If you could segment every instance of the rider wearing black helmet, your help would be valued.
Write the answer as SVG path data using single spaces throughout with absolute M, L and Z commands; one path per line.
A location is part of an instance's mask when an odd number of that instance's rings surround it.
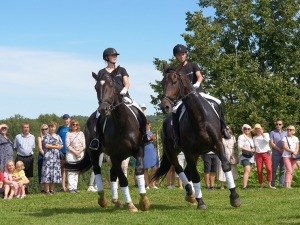
M 108 48 L 104 50 L 103 55 L 103 59 L 106 61 L 107 65 L 105 68 L 101 69 L 98 73 L 98 77 L 100 77 L 108 75 L 113 75 L 116 88 L 121 95 L 123 95 L 124 101 L 128 101 L 129 102 L 134 106 L 139 109 L 143 115 L 141 120 L 140 128 L 141 126 L 141 131 L 143 134 L 143 141 L 146 142 L 148 141 L 146 134 L 146 119 L 140 108 L 137 103 L 136 103 L 132 100 L 131 100 L 129 95 L 128 90 L 130 86 L 129 80 L 129 76 L 125 68 L 124 68 L 120 66 L 116 67 L 117 56 L 120 54 L 113 48 Z M 93 139 L 90 144 L 89 148 L 93 150 L 98 150 L 99 148 L 99 133 L 96 129 L 96 138 Z M 97 116 L 95 116 L 99 119 L 100 118 L 100 114 L 97 109 Z M 114 70 L 117 69 L 116 71 Z
M 190 81 L 200 94 L 206 99 L 211 102 L 216 103 L 218 104 L 219 108 L 219 114 L 221 125 L 221 131 L 225 139 L 230 139 L 230 133 L 229 135 L 226 128 L 226 124 L 224 118 L 224 113 L 221 105 L 221 101 L 218 99 L 205 93 L 201 85 L 203 78 L 201 74 L 199 66 L 195 63 L 189 62 L 187 60 L 187 49 L 184 45 L 178 44 L 173 48 L 173 54 L 179 63 L 179 64 L 178 68 L 185 73 Z M 181 101 L 179 105 L 178 103 L 174 108 L 172 115 L 172 120 L 175 137 L 175 147 L 177 147 L 181 146 L 180 140 L 179 125 L 179 120 L 178 115 L 176 111 L 179 107 L 181 105 Z

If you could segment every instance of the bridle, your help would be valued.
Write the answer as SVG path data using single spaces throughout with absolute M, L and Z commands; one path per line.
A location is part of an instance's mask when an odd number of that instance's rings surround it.
M 172 107 L 176 105 L 177 103 L 185 98 L 189 95 L 193 93 L 195 93 L 195 89 L 192 90 L 188 93 L 184 95 L 183 94 L 184 92 L 183 87 L 184 89 L 184 84 L 182 80 L 182 75 L 178 72 L 173 72 L 176 76 L 180 78 L 179 81 L 180 81 L 179 88 L 179 92 L 178 90 L 177 94 L 175 98 L 173 98 L 167 95 L 163 94 L 162 97 L 164 99 L 168 100 Z M 166 76 L 167 76 L 172 73 L 168 73 Z M 183 97 L 180 97 L 181 96 Z
M 112 85 L 113 91 L 112 97 L 104 101 L 103 100 L 103 94 L 102 90 L 98 90 L 96 91 L 100 91 L 100 96 L 98 100 L 98 104 L 101 105 L 99 104 L 105 103 L 109 106 L 108 109 L 110 112 L 112 111 L 120 105 L 124 103 L 123 98 L 121 99 L 123 100 L 116 104 L 115 105 L 115 101 L 114 97 L 116 93 L 116 89 L 114 85 L 114 80 L 109 76 L 111 75 L 105 75 L 105 78 L 110 79 L 112 81 Z M 103 86 L 105 84 L 101 84 L 102 80 L 101 81 L 99 77 L 96 84 L 99 85 Z

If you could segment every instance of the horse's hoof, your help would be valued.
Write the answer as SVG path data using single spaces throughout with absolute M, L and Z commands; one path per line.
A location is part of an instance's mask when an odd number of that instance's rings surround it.
M 99 191 L 98 194 L 99 195 L 98 199 L 98 203 L 102 208 L 106 208 L 108 206 L 108 202 L 104 195 L 104 191 Z
M 139 208 L 143 211 L 145 211 L 149 210 L 150 206 L 150 202 L 147 196 L 145 195 L 147 194 L 140 194 Z
M 134 205 L 132 202 L 128 202 L 130 203 L 127 203 L 127 206 L 130 212 L 138 212 L 138 210 Z
M 122 207 L 123 209 L 123 204 L 117 199 L 113 199 L 112 202 L 115 206 L 115 208 L 121 209 Z
M 230 198 L 230 202 L 231 206 L 235 207 L 239 207 L 241 204 L 241 202 L 239 196 L 238 197 L 234 199 L 232 198 Z
M 202 198 L 197 198 L 197 200 L 198 204 L 197 209 L 202 210 L 208 209 L 207 208 L 207 207 Z
M 199 206 L 198 204 L 197 209 L 202 210 L 208 209 L 206 208 L 208 207 L 204 204 L 200 205 Z
M 190 203 L 192 204 L 196 204 L 197 202 L 196 197 L 195 199 L 194 193 L 190 196 L 185 196 L 185 200 Z

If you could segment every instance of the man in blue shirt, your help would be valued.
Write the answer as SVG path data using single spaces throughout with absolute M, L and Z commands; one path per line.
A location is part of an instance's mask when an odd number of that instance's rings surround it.
M 274 188 L 275 187 L 276 175 L 277 170 L 279 165 L 279 185 L 280 187 L 284 187 L 285 177 L 285 169 L 282 156 L 283 151 L 282 140 L 287 134 L 286 131 L 283 131 L 283 120 L 281 119 L 277 119 L 276 124 L 276 129 L 270 132 L 270 145 L 272 148 L 272 179 L 271 184 Z
M 61 150 L 62 154 L 63 152 L 64 157 L 61 157 L 60 161 L 61 163 L 62 187 L 61 191 L 67 191 L 66 182 L 66 175 L 65 164 L 66 146 L 66 135 L 69 130 L 70 124 L 70 120 L 71 120 L 69 115 L 67 114 L 65 114 L 62 116 L 63 120 L 63 125 L 59 127 L 56 133 L 60 136 L 63 142 L 63 147 Z

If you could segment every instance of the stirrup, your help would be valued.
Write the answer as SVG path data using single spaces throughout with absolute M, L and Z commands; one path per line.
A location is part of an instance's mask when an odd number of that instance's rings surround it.
M 99 149 L 99 140 L 96 138 L 94 138 L 91 142 L 89 146 L 89 149 L 96 151 Z
M 228 133 L 227 129 L 223 129 L 222 132 L 222 133 L 224 137 L 224 139 L 231 139 L 231 135 Z
M 145 134 L 142 136 L 142 140 L 144 143 L 148 143 L 149 142 L 147 134 Z

